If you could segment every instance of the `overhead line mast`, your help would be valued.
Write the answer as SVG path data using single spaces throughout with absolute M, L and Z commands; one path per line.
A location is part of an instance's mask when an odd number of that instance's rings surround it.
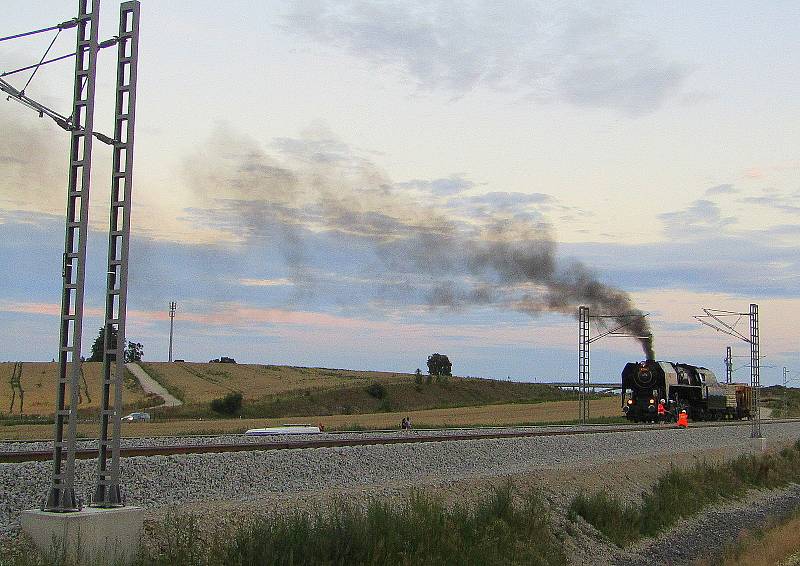
M 79 510 L 80 506 L 74 491 L 74 472 L 75 446 L 84 298 L 86 250 L 88 227 L 89 199 L 98 40 L 99 0 L 83 0 L 79 0 L 75 69 L 71 123 L 76 127 L 70 130 L 69 174 L 67 200 L 65 245 L 62 270 L 62 302 L 60 320 L 59 367 L 54 432 L 53 475 L 44 510 L 64 512 Z
M 70 133 L 70 148 L 64 248 L 62 264 L 62 294 L 59 330 L 59 373 L 56 390 L 52 481 L 43 506 L 44 511 L 63 512 L 79 511 L 82 505 L 75 493 L 75 447 L 81 354 L 92 149 L 93 137 L 113 147 L 106 300 L 106 314 L 104 319 L 103 374 L 100 416 L 101 430 L 99 445 L 97 485 L 93 497 L 94 506 L 117 507 L 123 505 L 119 484 L 120 411 L 122 407 L 128 270 L 139 27 L 139 0 L 127 0 L 120 5 L 119 36 L 98 43 L 99 8 L 100 0 L 78 0 L 78 14 L 76 18 L 51 27 L 0 38 L 0 42 L 49 31 L 76 28 L 76 52 L 47 60 L 47 56 L 55 42 L 54 38 L 38 63 L 0 74 L 0 90 L 13 100 L 55 121 L 57 125 Z M 72 113 L 66 117 L 27 96 L 25 90 L 41 66 L 75 56 Z M 114 137 L 94 132 L 94 114 L 97 55 L 100 49 L 116 45 L 118 49 Z M 2 77 L 33 69 L 23 89 L 16 89 Z

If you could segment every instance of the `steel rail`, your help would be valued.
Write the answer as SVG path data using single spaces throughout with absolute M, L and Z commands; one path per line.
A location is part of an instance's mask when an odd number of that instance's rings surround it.
M 143 457 L 172 455 L 281 450 L 292 449 L 306 449 L 433 442 L 504 439 L 535 437 L 635 432 L 645 432 L 671 430 L 675 428 L 674 424 L 651 425 L 597 425 L 597 428 L 566 428 L 562 430 L 550 430 L 543 428 L 524 430 L 505 431 L 494 429 L 452 429 L 468 431 L 487 431 L 447 435 L 431 434 L 418 434 L 422 432 L 427 433 L 444 429 L 430 429 L 414 431 L 409 436 L 373 437 L 365 436 L 379 431 L 359 431 L 365 438 L 320 438 L 308 440 L 290 440 L 236 443 L 166 445 L 168 446 L 144 446 L 120 448 L 120 457 Z M 17 463 L 29 461 L 46 461 L 52 458 L 52 450 L 44 451 L 8 451 L 0 452 L 0 463 Z M 711 428 L 733 426 L 750 426 L 750 421 L 693 423 L 693 428 Z M 97 456 L 97 449 L 75 449 L 75 459 L 91 459 Z M 800 419 L 776 419 L 769 422 L 774 424 L 798 422 Z

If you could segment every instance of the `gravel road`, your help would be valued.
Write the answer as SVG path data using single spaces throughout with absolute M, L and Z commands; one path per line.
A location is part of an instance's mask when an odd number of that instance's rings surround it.
M 159 406 L 173 407 L 183 405 L 182 401 L 173 396 L 160 384 L 156 381 L 148 374 L 136 363 L 127 363 L 126 367 L 138 380 L 143 390 L 147 393 L 158 395 L 163 399 L 163 403 Z

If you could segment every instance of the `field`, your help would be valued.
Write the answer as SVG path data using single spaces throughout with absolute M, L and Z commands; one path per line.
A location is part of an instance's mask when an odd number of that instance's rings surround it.
M 153 421 L 148 423 L 123 423 L 122 432 L 125 437 L 203 434 L 241 433 L 248 429 L 287 423 L 321 423 L 329 430 L 356 429 L 396 429 L 404 416 L 411 417 L 415 428 L 450 426 L 488 425 L 493 426 L 557 422 L 573 420 L 577 417 L 578 410 L 576 401 L 557 401 L 544 403 L 524 404 L 519 403 L 498 405 L 424 410 L 419 411 L 349 415 L 310 416 L 275 419 L 222 419 Z M 0 427 L 0 440 L 45 439 L 52 437 L 52 425 L 14 425 Z M 592 418 L 606 418 L 617 417 L 621 414 L 619 397 L 605 397 L 590 401 L 590 414 Z M 78 433 L 81 437 L 90 438 L 97 437 L 98 426 L 94 423 L 83 423 L 78 425 Z
M 234 391 L 242 392 L 245 400 L 257 400 L 269 395 L 278 395 L 295 391 L 331 389 L 365 386 L 375 381 L 385 384 L 407 382 L 414 378 L 408 374 L 376 372 L 363 372 L 335 369 L 245 364 L 167 363 L 140 364 L 148 373 L 187 404 L 206 403 Z
M 27 362 L 23 363 L 19 386 L 12 384 L 15 362 L 0 363 L 0 414 L 10 415 L 39 416 L 52 415 L 55 405 L 56 387 L 58 376 L 58 367 L 56 363 Z M 78 407 L 81 412 L 99 409 L 100 401 L 102 362 L 85 362 L 82 367 L 83 375 L 80 381 L 79 402 Z M 147 404 L 148 399 L 135 380 L 128 378 L 123 389 L 123 402 L 125 406 L 132 407 Z
M 417 428 L 429 426 L 507 425 L 571 421 L 578 416 L 575 394 L 542 384 L 455 377 L 443 381 L 407 374 L 264 365 L 179 363 L 142 363 L 142 368 L 185 404 L 177 407 L 154 407 L 161 399 L 146 396 L 130 373 L 122 396 L 126 411 L 146 406 L 154 419 L 149 423 L 123 423 L 123 433 L 128 436 L 221 433 L 240 433 L 249 428 L 288 422 L 321 423 L 330 430 L 396 428 L 403 416 L 410 416 Z M 19 364 L 0 363 L 0 427 L 0 439 L 48 438 L 52 434 L 50 421 L 39 423 L 24 420 L 51 417 L 54 409 L 57 363 L 22 363 L 19 387 L 15 385 Z M 96 437 L 98 424 L 89 421 L 99 404 L 102 363 L 84 363 L 80 385 L 79 416 L 87 422 L 79 423 L 77 432 L 84 437 Z M 621 416 L 617 397 L 599 397 L 592 401 L 591 416 L 602 418 Z M 241 392 L 242 406 L 231 415 L 213 412 L 210 402 L 233 392 Z

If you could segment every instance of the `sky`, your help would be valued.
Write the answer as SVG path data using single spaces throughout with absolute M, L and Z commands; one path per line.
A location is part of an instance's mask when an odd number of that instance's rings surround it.
M 142 0 L 127 338 L 144 344 L 145 360 L 167 360 L 169 330 L 168 303 L 176 300 L 174 357 L 197 362 L 228 355 L 240 362 L 413 372 L 435 351 L 450 356 L 455 374 L 542 381 L 577 379 L 578 305 L 588 304 L 592 314 L 650 313 L 637 333 L 652 331 L 656 358 L 705 365 L 723 376 L 725 347 L 733 347 L 737 381 L 749 381 L 749 344 L 706 328 L 694 319 L 705 307 L 746 313 L 753 302 L 760 308 L 762 383 L 781 383 L 783 366 L 800 382 L 800 253 L 800 51 L 795 47 L 800 11 L 798 2 L 619 2 L 269 1 Z M 5 98 L 0 101 L 0 360 L 47 360 L 57 357 L 68 135 L 49 120 Z M 87 353 L 102 321 L 110 168 L 109 148 L 94 145 L 83 350 Z M 6 0 L 0 37 L 44 27 L 75 17 L 71 2 Z M 645 356 L 637 339 L 608 337 L 591 343 L 591 373 L 596 381 L 616 381 L 625 363 Z M 67 115 L 71 105 L 72 63 L 43 66 L 26 89 L 27 95 Z M 95 129 L 107 133 L 113 128 L 114 49 L 99 54 Z M 0 43 L 0 73 L 38 62 L 55 32 Z M 118 2 L 102 1 L 100 38 L 116 34 Z M 74 50 L 73 29 L 57 36 L 50 55 Z M 19 89 L 30 75 L 21 73 L 6 78 Z M 747 316 L 728 319 L 747 335 Z M 599 336 L 604 319 L 595 319 L 591 335 Z

